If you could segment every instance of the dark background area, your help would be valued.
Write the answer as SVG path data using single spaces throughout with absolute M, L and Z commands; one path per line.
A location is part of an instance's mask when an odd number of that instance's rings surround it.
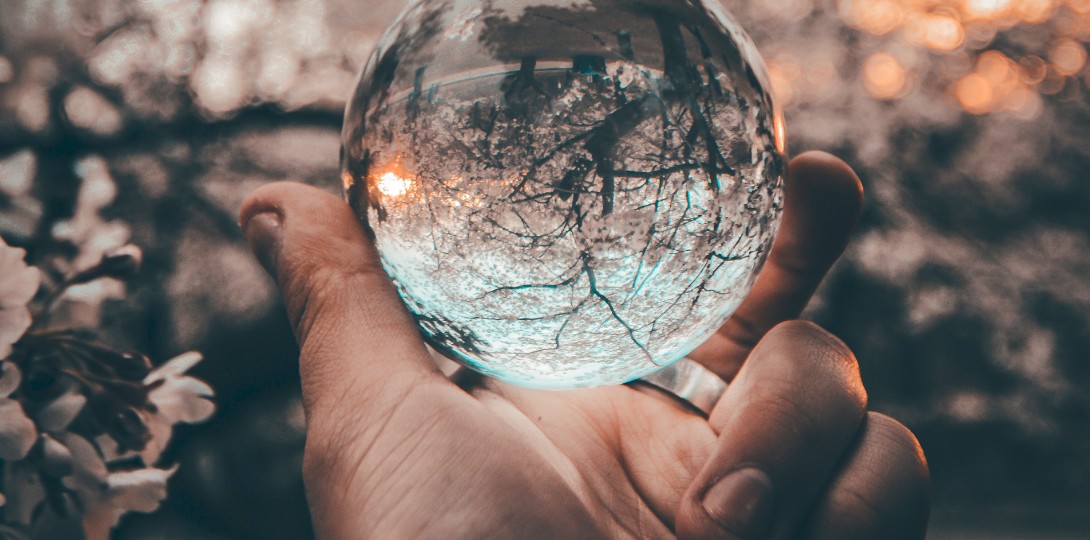
M 929 457 L 935 487 L 932 538 L 1090 538 L 1090 184 L 1090 71 L 1086 61 L 1090 30 L 1090 4 L 1084 0 L 754 0 L 725 2 L 759 44 L 786 112 L 791 150 L 823 149 L 840 155 L 859 170 L 869 202 L 855 240 L 807 314 L 845 339 L 858 355 L 874 408 L 900 419 L 915 431 Z M 234 218 L 244 194 L 269 181 L 292 179 L 337 190 L 339 131 L 344 101 L 375 40 L 403 5 L 397 0 L 3 0 L 0 10 L 0 236 L 27 249 L 32 263 L 93 263 L 104 250 L 130 240 L 145 248 L 146 268 L 136 280 L 81 287 L 62 308 L 66 323 L 99 329 L 115 343 L 144 349 L 160 360 L 197 348 L 208 358 L 195 371 L 217 390 L 218 413 L 208 424 L 180 429 L 165 460 L 181 464 L 161 512 L 126 517 L 117 539 L 296 539 L 310 536 L 299 471 L 303 443 L 294 342 L 267 277 L 250 257 Z

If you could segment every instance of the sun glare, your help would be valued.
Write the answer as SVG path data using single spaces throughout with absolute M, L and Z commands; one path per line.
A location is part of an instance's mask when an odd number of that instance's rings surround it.
M 388 197 L 399 197 L 405 195 L 412 186 L 412 180 L 405 178 L 399 176 L 393 172 L 387 172 L 380 177 L 377 187 L 382 194 Z

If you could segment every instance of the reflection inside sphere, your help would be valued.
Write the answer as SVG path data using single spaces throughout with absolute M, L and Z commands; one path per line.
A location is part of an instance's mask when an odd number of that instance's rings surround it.
M 488 375 L 519 384 L 553 388 L 621 383 L 642 376 L 682 358 L 718 328 L 742 301 L 767 254 L 781 213 L 784 141 L 782 120 L 772 103 L 763 66 L 751 42 L 717 4 L 676 0 L 548 2 L 488 2 L 423 0 L 411 5 L 388 32 L 366 67 L 348 109 L 344 131 L 344 179 L 347 198 L 373 234 L 384 265 L 429 342 L 440 351 Z

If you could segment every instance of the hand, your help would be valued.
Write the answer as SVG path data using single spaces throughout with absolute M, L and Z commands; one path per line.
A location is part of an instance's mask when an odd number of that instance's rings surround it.
M 708 419 L 693 413 L 663 395 L 623 386 L 568 392 L 533 391 L 481 378 L 477 384 L 458 386 L 439 372 L 350 208 L 336 197 L 298 184 L 274 184 L 256 191 L 243 206 L 240 221 L 259 258 L 278 280 L 301 347 L 300 365 L 307 422 L 304 478 L 318 537 L 329 539 L 388 538 L 546 539 L 626 538 L 755 539 L 760 538 L 903 539 L 923 538 L 929 506 L 929 477 L 922 453 L 910 431 L 888 417 L 866 412 L 866 397 L 853 354 L 840 341 L 811 323 L 784 322 L 797 316 L 845 245 L 862 203 L 859 181 L 846 165 L 829 155 L 811 153 L 795 159 L 790 166 L 784 225 L 752 295 L 716 337 L 694 355 L 732 384 Z

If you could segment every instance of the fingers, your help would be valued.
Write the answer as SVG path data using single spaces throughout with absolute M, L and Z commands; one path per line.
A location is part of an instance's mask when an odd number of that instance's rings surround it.
M 891 418 L 875 413 L 869 413 L 856 445 L 844 462 L 840 473 L 825 496 L 814 509 L 802 537 L 808 540 L 867 540 L 877 538 L 892 540 L 917 540 L 925 538 L 930 506 L 930 478 L 925 458 L 917 440 L 909 430 Z
M 677 515 L 678 538 L 690 540 L 717 539 L 739 540 L 792 538 L 828 483 L 839 461 L 855 438 L 865 413 L 866 398 L 853 354 L 837 339 L 812 323 L 793 321 L 776 326 L 760 343 L 709 418 L 719 437 L 715 451 L 683 496 Z
M 336 407 L 363 412 L 393 405 L 423 380 L 445 381 L 430 360 L 415 325 L 380 264 L 376 249 L 365 236 L 350 207 L 341 200 L 316 188 L 293 183 L 277 183 L 261 187 L 244 202 L 239 219 L 256 255 L 277 279 L 301 349 L 301 373 L 308 418 Z
M 689 356 L 729 380 L 735 375 L 751 350 L 766 332 L 781 322 L 798 317 L 831 267 L 841 255 L 858 220 L 863 201 L 862 184 L 849 166 L 834 156 L 819 152 L 809 152 L 799 156 L 790 163 L 786 186 L 785 211 L 781 226 L 768 260 L 747 298 L 717 334 Z

